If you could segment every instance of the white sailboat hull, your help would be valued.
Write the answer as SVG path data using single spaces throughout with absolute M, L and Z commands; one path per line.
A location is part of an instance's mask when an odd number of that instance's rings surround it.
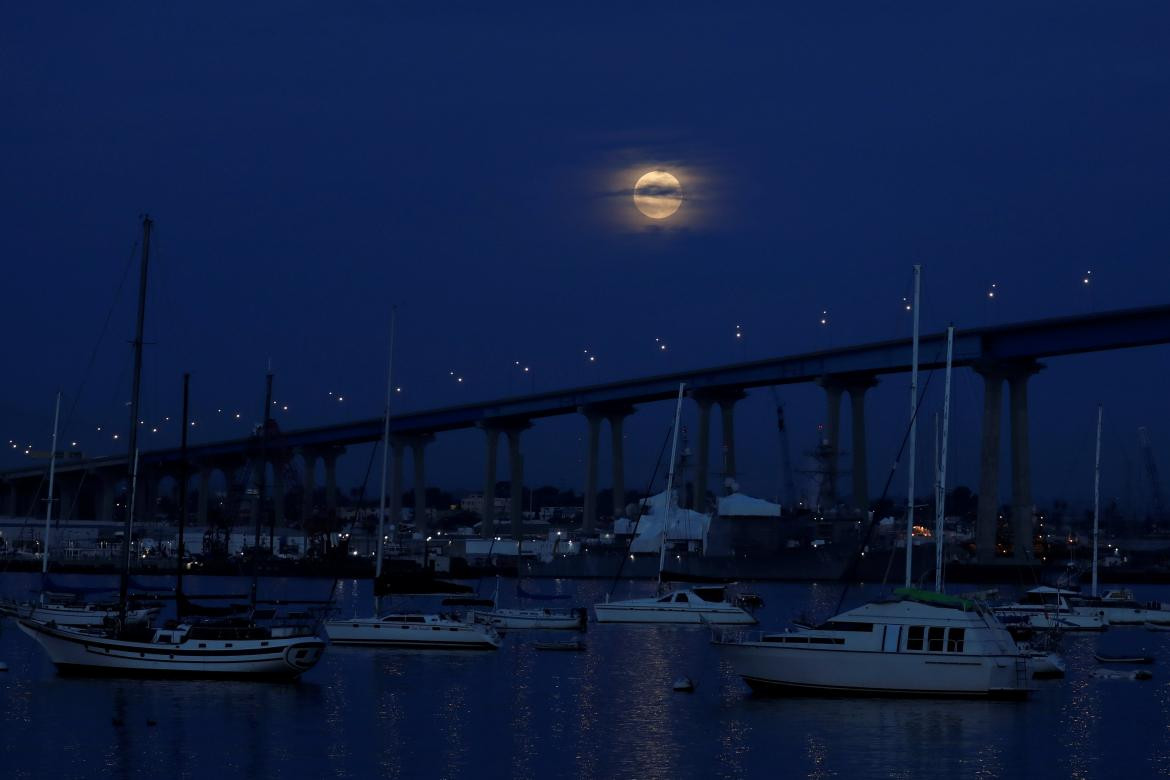
M 501 642 L 499 635 L 489 626 L 455 623 L 449 620 L 441 624 L 429 623 L 393 623 L 373 618 L 326 621 L 324 625 L 331 643 L 341 645 L 362 645 L 413 648 L 446 649 L 497 649 Z
M 818 649 L 811 647 L 786 646 L 763 642 L 721 645 L 739 675 L 753 688 L 797 692 L 835 693 L 853 695 L 955 696 L 966 697 L 1023 697 L 1028 691 L 1020 682 L 1021 673 L 1016 664 L 1024 661 L 1014 656 L 980 656 L 939 653 L 875 652 Z
M 58 628 L 27 619 L 20 619 L 19 628 L 44 648 L 60 673 L 93 676 L 119 676 L 207 678 L 264 678 L 293 679 L 314 666 L 323 654 L 327 643 L 314 636 L 273 637 L 266 639 L 203 640 L 195 639 L 176 644 L 130 641 L 109 638 L 75 629 Z
M 594 609 L 598 623 L 714 624 L 719 625 L 751 625 L 757 622 L 754 616 L 742 609 L 728 604 L 714 604 L 700 605 L 677 603 L 659 603 L 652 600 L 632 600 L 595 604 Z
M 523 609 L 499 609 L 488 611 L 473 611 L 471 615 L 474 622 L 492 626 L 497 629 L 524 630 L 577 630 L 585 627 L 585 613 L 567 610 Z

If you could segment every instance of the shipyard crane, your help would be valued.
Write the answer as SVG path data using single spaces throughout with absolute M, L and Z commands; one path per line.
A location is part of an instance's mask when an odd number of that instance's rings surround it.
M 797 502 L 796 493 L 790 459 L 789 447 L 784 415 L 784 407 L 774 386 L 769 386 L 772 395 L 776 410 L 778 431 L 780 447 L 782 479 L 785 493 L 784 501 L 794 508 Z

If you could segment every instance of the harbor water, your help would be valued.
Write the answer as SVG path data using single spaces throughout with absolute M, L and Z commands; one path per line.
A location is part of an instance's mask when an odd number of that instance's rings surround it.
M 511 631 L 498 651 L 437 652 L 331 647 L 321 662 L 295 683 L 60 678 L 42 650 L 8 618 L 0 624 L 0 659 L 10 670 L 0 674 L 0 767 L 5 778 L 255 778 L 278 777 L 387 778 L 610 778 L 869 777 L 1086 778 L 1170 776 L 1170 633 L 1128 627 L 1064 638 L 1068 674 L 1065 680 L 1035 681 L 1036 692 L 1025 702 L 788 697 L 754 695 L 734 673 L 703 627 L 605 625 L 589 622 L 585 652 L 541 652 L 533 643 L 570 635 Z M 826 618 L 837 606 L 841 586 L 773 583 L 745 587 L 766 600 L 758 614 L 763 629 L 780 629 L 798 615 Z M 1155 655 L 1152 681 L 1095 678 L 1095 653 Z M 606 581 L 528 580 L 524 590 L 571 595 L 566 604 L 585 606 L 605 599 L 613 584 Z M 327 598 L 332 581 L 268 580 L 261 583 L 261 597 Z M 373 604 L 370 581 L 343 581 L 336 588 L 340 615 L 366 614 Z M 190 591 L 247 593 L 247 580 L 191 577 Z M 0 595 L 26 598 L 39 580 L 35 575 L 0 574 Z M 649 595 L 652 583 L 622 581 L 612 588 L 612 598 Z M 1134 588 L 1139 599 L 1170 599 L 1170 587 Z M 846 593 L 845 608 L 882 592 L 872 588 Z M 502 580 L 499 601 L 515 606 L 515 580 Z M 695 681 L 694 692 L 675 692 L 671 683 L 683 675 Z M 479 582 L 480 595 L 491 596 L 495 581 Z M 437 601 L 402 605 L 439 609 Z

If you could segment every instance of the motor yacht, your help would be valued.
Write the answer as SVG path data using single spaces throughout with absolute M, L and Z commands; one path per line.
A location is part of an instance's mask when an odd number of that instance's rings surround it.
M 1080 614 L 1069 605 L 1068 598 L 1077 595 L 1075 591 L 1042 586 L 1027 591 L 1015 602 L 997 606 L 992 609 L 1002 623 L 1010 628 L 1029 629 L 1039 631 L 1061 630 L 1066 631 L 1104 631 L 1110 623 L 1101 614 Z
M 1029 690 L 1030 665 L 1007 631 L 984 605 L 972 600 L 926 591 L 902 588 L 890 596 L 841 613 L 816 627 L 775 633 L 722 631 L 715 634 L 715 642 L 740 676 L 755 690 L 809 694 L 1023 698 Z

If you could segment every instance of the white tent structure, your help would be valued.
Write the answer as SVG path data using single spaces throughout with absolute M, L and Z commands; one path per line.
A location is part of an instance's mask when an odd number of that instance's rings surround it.
M 668 542 L 696 541 L 705 544 L 711 518 L 705 514 L 678 506 L 677 495 L 671 496 L 670 513 L 667 512 L 666 491 L 647 498 L 640 522 L 635 525 L 634 521 L 627 518 L 620 518 L 615 521 L 614 534 L 636 534 L 630 546 L 631 553 L 658 553 L 661 544 L 664 520 L 669 513 L 669 524 L 666 537 Z
M 723 517 L 774 517 L 779 518 L 781 514 L 781 506 L 777 504 L 736 492 L 718 499 L 718 514 Z

